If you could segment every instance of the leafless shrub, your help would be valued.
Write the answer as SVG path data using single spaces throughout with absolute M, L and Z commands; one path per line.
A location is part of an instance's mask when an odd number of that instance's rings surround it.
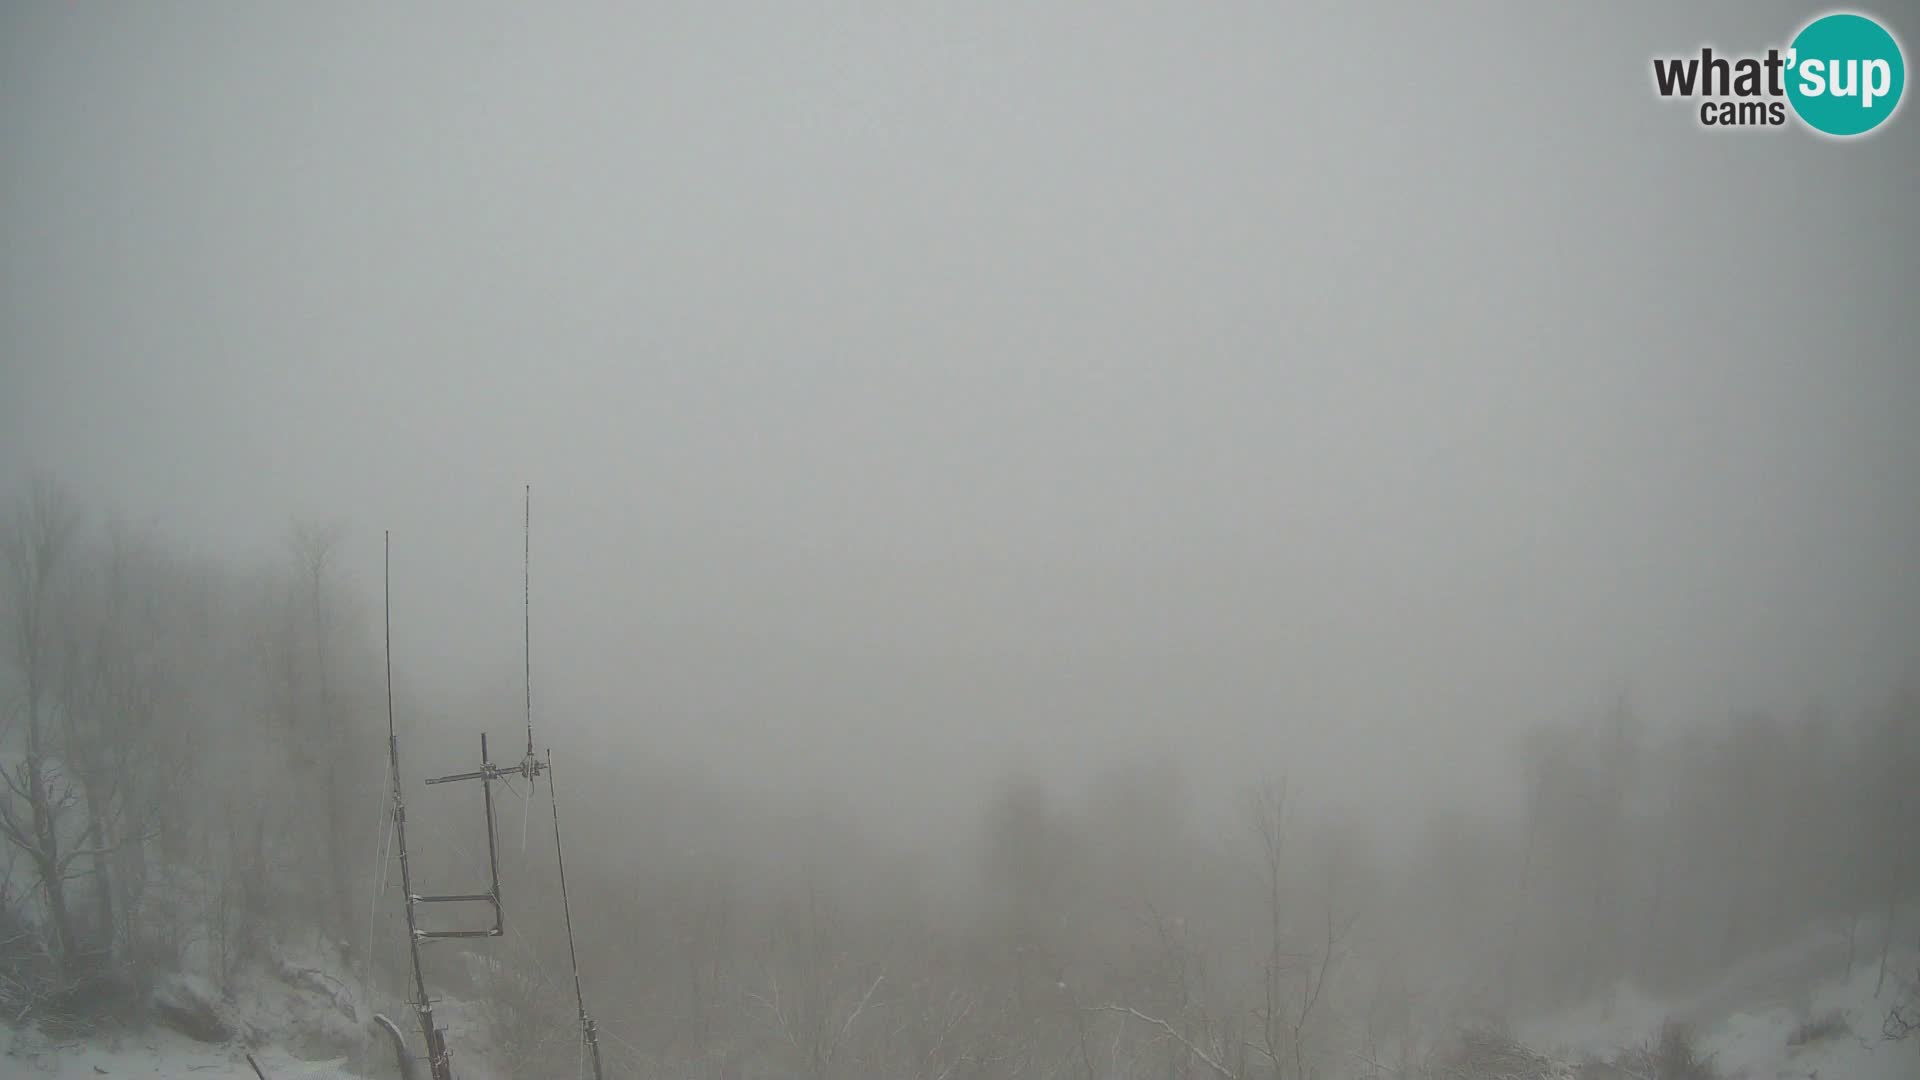
M 1622 1052 L 1613 1063 L 1623 1076 L 1639 1080 L 1718 1080 L 1719 1075 L 1712 1063 L 1712 1054 L 1702 1055 L 1698 1048 L 1692 1030 L 1683 1023 L 1671 1020 L 1663 1025 L 1657 1038 L 1651 1043 Z
M 1796 1047 L 1824 1042 L 1850 1034 L 1850 1028 L 1845 1016 L 1840 1010 L 1833 1010 L 1803 1021 L 1790 1033 L 1787 1042 L 1789 1046 Z
M 564 1007 L 554 1004 L 556 996 L 553 987 L 526 971 L 490 959 L 486 962 L 484 1011 L 488 1032 L 511 1076 L 537 1076 L 552 1070 L 554 1061 L 573 1061 L 578 1043 L 577 1026 Z
M 1532 1050 L 1497 1028 L 1483 1027 L 1468 1030 L 1460 1035 L 1458 1048 L 1438 1061 L 1431 1075 L 1439 1080 L 1574 1080 L 1579 1075 L 1572 1065 Z
M 1882 1031 L 1885 1038 L 1896 1041 L 1903 1040 L 1920 1028 L 1920 974 L 1914 980 L 1906 985 L 1903 1002 L 1892 1007 L 1883 1023 Z

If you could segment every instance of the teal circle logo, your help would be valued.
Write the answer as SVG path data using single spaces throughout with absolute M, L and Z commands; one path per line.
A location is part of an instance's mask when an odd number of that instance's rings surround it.
M 1890 33 L 1874 20 L 1855 13 L 1828 14 L 1806 25 L 1793 40 L 1789 48 L 1787 97 L 1798 116 L 1815 130 L 1835 137 L 1862 135 L 1879 126 L 1896 111 L 1904 88 L 1904 60 L 1898 44 Z

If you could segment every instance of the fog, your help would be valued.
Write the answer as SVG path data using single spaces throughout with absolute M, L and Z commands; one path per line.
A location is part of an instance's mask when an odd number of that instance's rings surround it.
M 1724 3 L 1673 10 L 1608 6 L 979 10 L 618 5 L 26 6 L 0 14 L 0 449 L 11 491 L 48 475 L 77 497 L 87 529 L 127 520 L 188 564 L 249 580 L 284 562 L 290 522 L 338 525 L 337 578 L 358 656 L 378 653 L 383 532 L 391 530 L 393 661 L 422 734 L 405 745 L 410 774 L 461 767 L 483 725 L 512 745 L 522 714 L 522 486 L 531 484 L 531 671 L 538 738 L 589 776 L 567 811 L 611 847 L 666 780 L 777 822 L 831 804 L 872 837 L 938 865 L 1014 776 L 1076 806 L 1117 768 L 1166 767 L 1210 844 L 1235 836 L 1247 784 L 1284 775 L 1296 801 L 1361 814 L 1397 849 L 1444 809 L 1521 821 L 1529 732 L 1603 723 L 1623 701 L 1654 744 L 1747 715 L 1877 717 L 1920 670 L 1920 418 L 1913 116 L 1866 140 L 1705 132 L 1648 86 L 1648 57 L 1700 44 L 1763 50 L 1807 18 L 1799 4 Z

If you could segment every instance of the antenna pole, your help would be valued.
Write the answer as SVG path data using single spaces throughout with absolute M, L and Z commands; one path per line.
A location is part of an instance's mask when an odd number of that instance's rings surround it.
M 563 906 L 563 911 L 580 1027 L 591 1054 L 594 1080 L 603 1080 L 600 1052 L 597 1041 L 597 1026 L 586 1009 L 578 965 L 566 881 L 555 785 L 551 763 L 551 752 L 549 747 L 545 764 L 548 777 L 554 828 L 557 872 Z
M 523 654 L 526 718 L 526 761 L 531 762 L 534 757 L 534 745 L 532 715 L 530 636 L 530 483 L 524 487 L 523 518 Z
M 421 938 L 417 925 L 415 908 L 416 898 L 411 887 L 410 866 L 406 841 L 406 819 L 393 708 L 392 679 L 390 530 L 384 534 L 383 559 L 383 593 L 387 716 L 389 723 L 389 751 L 392 786 L 392 804 L 405 905 L 408 939 L 416 996 L 413 1004 L 420 1022 L 427 1049 L 429 1068 L 433 1080 L 451 1080 L 451 1070 L 443 1036 L 436 1026 L 425 983 L 419 946 Z

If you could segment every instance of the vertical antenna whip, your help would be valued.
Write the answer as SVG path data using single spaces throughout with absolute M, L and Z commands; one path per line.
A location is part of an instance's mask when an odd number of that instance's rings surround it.
M 386 705 L 390 740 L 394 738 L 395 730 L 392 692 L 391 635 L 391 625 L 390 552 L 391 544 L 390 529 L 383 533 L 383 620 L 386 684 Z
M 534 759 L 534 744 L 532 722 L 530 640 L 530 483 L 524 489 L 523 532 L 523 646 L 524 680 L 526 699 L 526 758 L 529 763 Z

